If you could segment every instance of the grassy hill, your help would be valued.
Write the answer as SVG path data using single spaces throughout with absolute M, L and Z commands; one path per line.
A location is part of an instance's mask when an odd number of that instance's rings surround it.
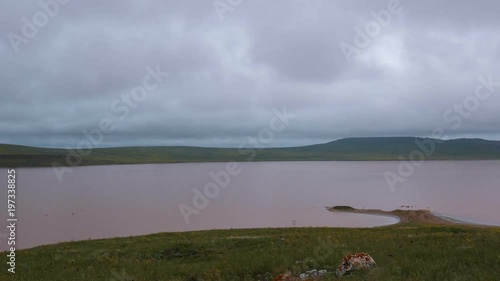
M 133 237 L 63 243 L 38 247 L 17 252 L 18 260 L 15 275 L 2 270 L 0 274 L 0 280 L 23 281 L 88 281 L 146 281 L 150 280 L 203 281 L 273 280 L 277 276 L 288 271 L 296 275 L 312 269 L 324 269 L 331 273 L 322 280 L 493 280 L 497 280 L 500 269 L 500 256 L 498 249 L 500 242 L 500 228 L 480 228 L 460 226 L 430 226 L 414 224 L 405 224 L 384 227 L 359 229 L 333 228 L 294 228 L 270 229 L 218 230 L 176 233 L 163 233 Z M 338 278 L 333 273 L 345 254 L 367 251 L 378 265 L 373 269 Z M 4 258 L 7 253 L 0 253 Z
M 239 150 L 235 148 L 211 148 L 176 146 L 150 147 L 94 148 L 88 156 L 82 156 L 80 165 L 132 164 L 155 163 L 203 162 L 248 161 L 325 161 L 358 160 L 399 160 L 400 156 L 407 159 L 413 151 L 425 153 L 425 159 L 432 160 L 473 160 L 500 159 L 500 141 L 491 141 L 479 139 L 460 139 L 443 141 L 434 139 L 407 137 L 389 137 L 385 138 L 347 138 L 323 144 L 285 148 L 266 148 L 262 149 L 250 148 Z M 0 167 L 52 166 L 54 161 L 67 166 L 67 156 L 71 151 L 64 149 L 40 148 L 14 145 L 0 144 Z M 427 143 L 426 149 L 430 148 L 430 143 L 436 146 L 433 153 L 427 155 L 425 149 L 417 145 L 417 143 Z M 71 161 L 77 161 L 73 157 Z

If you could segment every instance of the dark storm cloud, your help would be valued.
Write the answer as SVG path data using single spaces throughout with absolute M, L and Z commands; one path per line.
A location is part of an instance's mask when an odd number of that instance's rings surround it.
M 49 5 L 54 13 L 32 38 L 23 37 L 24 18 L 33 23 L 33 16 L 44 11 L 37 2 L 4 1 L 0 14 L 0 103 L 0 143 L 15 143 L 44 146 L 74 146 L 84 137 L 81 131 L 97 129 L 102 118 L 111 118 L 116 129 L 105 136 L 101 146 L 128 145 L 173 145 L 236 146 L 268 125 L 274 111 L 285 108 L 296 116 L 283 132 L 277 133 L 271 146 L 308 144 L 352 136 L 430 135 L 434 128 L 444 128 L 449 137 L 479 137 L 500 139 L 500 87 L 458 123 L 455 111 L 444 118 L 445 113 L 474 95 L 480 77 L 493 76 L 493 81 L 500 81 L 500 20 L 497 15 L 500 5 L 497 1 L 400 1 L 401 14 L 392 14 L 389 25 L 381 27 L 380 33 L 348 61 L 339 46 L 342 42 L 355 46 L 356 27 L 362 30 L 374 17 L 372 11 L 388 10 L 390 1 L 245 1 L 223 13 L 223 21 L 210 1 L 73 1 L 66 4 Z M 130 95 L 134 87 L 142 85 L 148 67 L 157 67 L 171 75 L 154 89 L 122 120 L 112 102 L 123 104 L 122 95 Z M 12 33 L 26 40 L 12 46 Z M 42 4 L 59 2 L 42 0 Z

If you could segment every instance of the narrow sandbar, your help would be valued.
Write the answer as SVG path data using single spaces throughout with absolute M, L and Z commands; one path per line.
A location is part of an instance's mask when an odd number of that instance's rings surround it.
M 481 225 L 464 222 L 453 220 L 448 220 L 444 218 L 434 214 L 429 210 L 402 210 L 398 209 L 391 211 L 386 211 L 378 209 L 356 209 L 352 207 L 348 206 L 335 206 L 333 207 L 326 207 L 327 211 L 335 212 L 354 213 L 358 214 L 379 215 L 386 216 L 399 217 L 399 222 L 395 224 L 404 224 L 413 223 L 431 225 L 458 225 L 482 227 L 489 227 L 486 225 Z

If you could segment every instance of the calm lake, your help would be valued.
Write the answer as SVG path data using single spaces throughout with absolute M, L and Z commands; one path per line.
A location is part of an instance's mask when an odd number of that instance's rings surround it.
M 396 218 L 353 214 L 334 214 L 325 210 L 325 206 L 350 205 L 359 208 L 376 208 L 391 210 L 406 205 L 421 209 L 429 209 L 438 214 L 473 222 L 500 225 L 500 161 L 429 161 L 416 168 L 415 173 L 393 191 L 389 187 L 384 177 L 384 172 L 397 170 L 398 162 L 282 162 L 238 163 L 238 175 L 229 175 L 229 182 L 225 188 L 214 189 L 216 182 L 209 172 L 218 173 L 227 170 L 226 163 L 207 163 L 132 165 L 79 167 L 66 174 L 60 183 L 52 168 L 27 168 L 17 169 L 17 248 L 26 248 L 63 241 L 116 237 L 163 232 L 233 228 L 325 226 L 368 227 L 397 223 Z M 0 217 L 5 225 L 7 217 L 6 187 L 2 191 L 0 206 Z M 199 190 L 202 194 L 207 183 L 209 199 L 203 195 L 196 200 L 197 206 L 193 205 L 194 190 Z M 7 183 L 7 169 L 1 169 L 2 187 Z M 0 236 L 0 250 L 8 249 L 5 236 Z M 181 213 L 179 206 L 183 206 L 185 214 Z M 227 182 L 226 178 L 220 177 L 223 183 Z

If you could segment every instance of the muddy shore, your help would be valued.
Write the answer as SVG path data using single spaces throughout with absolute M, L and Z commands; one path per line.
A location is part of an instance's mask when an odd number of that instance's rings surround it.
M 347 206 L 335 206 L 333 207 L 326 207 L 327 210 L 333 212 L 338 212 L 351 213 L 373 215 L 378 215 L 395 217 L 399 218 L 399 222 L 395 224 L 403 224 L 414 223 L 432 225 L 438 225 L 442 226 L 449 225 L 459 225 L 481 227 L 493 227 L 495 226 L 490 226 L 463 222 L 451 220 L 448 220 L 434 214 L 429 210 L 401 210 L 399 209 L 391 211 L 386 211 L 378 209 L 357 209 Z

